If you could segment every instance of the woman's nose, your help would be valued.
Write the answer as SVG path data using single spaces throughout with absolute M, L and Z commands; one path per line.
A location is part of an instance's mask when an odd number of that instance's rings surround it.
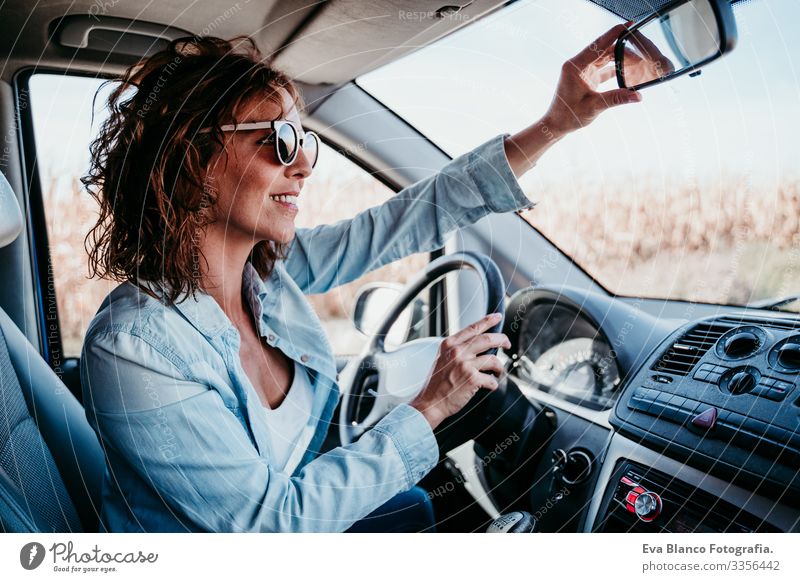
M 310 176 L 312 172 L 312 166 L 303 148 L 301 146 L 293 162 L 287 169 L 291 177 L 295 177 L 306 178 Z

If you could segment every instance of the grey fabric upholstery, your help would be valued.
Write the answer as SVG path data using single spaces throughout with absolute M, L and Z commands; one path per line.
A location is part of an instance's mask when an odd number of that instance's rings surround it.
M 0 525 L 5 531 L 33 528 L 37 531 L 60 532 L 94 531 L 98 530 L 100 493 L 104 467 L 104 456 L 94 433 L 85 418 L 84 410 L 5 313 L 0 308 L 0 490 Z M 6 507 L 16 504 L 16 511 Z
M 31 532 L 46 529 L 46 525 L 37 525 L 37 520 L 28 507 L 23 496 L 16 485 L 0 469 L 0 533 L 10 533 Z
M 68 495 L 49 450 L 30 415 L 8 353 L 4 334 L 0 331 L 0 469 L 16 488 L 16 494 L 20 494 L 24 504 L 23 509 L 31 520 L 50 532 L 80 531 L 81 527 L 76 511 Z
M 55 532 L 96 531 L 99 527 L 99 507 L 105 464 L 103 451 L 85 416 L 83 408 L 1 307 L 0 309 L 0 531 L 32 531 Z M 22 215 L 16 197 L 4 175 L 0 171 L 0 247 L 12 243 L 22 228 Z

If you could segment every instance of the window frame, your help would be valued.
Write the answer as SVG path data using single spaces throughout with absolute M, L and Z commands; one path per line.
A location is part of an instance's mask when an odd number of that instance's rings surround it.
M 31 255 L 31 272 L 35 296 L 36 318 L 39 337 L 39 351 L 42 357 L 60 378 L 64 382 L 64 363 L 70 358 L 64 358 L 56 291 L 54 278 L 50 268 L 51 258 L 42 185 L 39 169 L 31 103 L 30 79 L 37 74 L 55 74 L 99 78 L 87 72 L 77 73 L 69 73 L 62 69 L 46 67 L 25 67 L 17 72 L 14 77 L 14 90 L 18 114 L 25 188 L 26 215 L 28 222 L 28 243 Z M 27 95 L 28 106 L 19 108 L 19 95 Z

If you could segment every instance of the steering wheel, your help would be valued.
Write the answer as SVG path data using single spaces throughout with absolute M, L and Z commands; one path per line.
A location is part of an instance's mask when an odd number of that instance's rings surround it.
M 489 256 L 469 251 L 463 251 L 441 257 L 431 262 L 419 276 L 405 287 L 359 355 L 348 363 L 339 375 L 339 384 L 342 394 L 339 421 L 340 438 L 342 445 L 350 444 L 398 405 L 411 402 L 426 386 L 437 359 L 442 337 L 421 338 L 406 342 L 391 351 L 386 351 L 385 342 L 387 334 L 397 319 L 421 291 L 447 273 L 468 268 L 478 274 L 486 301 L 485 314 L 496 313 L 505 314 L 505 283 L 498 267 Z M 486 333 L 498 333 L 502 330 L 503 318 Z M 485 351 L 485 354 L 495 354 L 498 348 Z

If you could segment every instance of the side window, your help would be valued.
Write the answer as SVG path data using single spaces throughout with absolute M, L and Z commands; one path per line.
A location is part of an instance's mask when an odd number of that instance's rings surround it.
M 110 88 L 105 88 L 94 102 L 95 114 L 92 120 L 93 97 L 103 81 L 94 78 L 44 74 L 35 74 L 29 82 L 38 171 L 42 187 L 45 218 L 50 250 L 50 263 L 47 284 L 55 287 L 63 353 L 61 359 L 79 356 L 85 331 L 106 294 L 116 286 L 114 282 L 89 280 L 84 239 L 97 217 L 96 203 L 84 190 L 78 178 L 86 172 L 89 161 L 88 146 L 105 117 L 103 107 Z M 296 225 L 304 227 L 335 222 L 388 200 L 394 193 L 373 176 L 331 148 L 323 146 L 319 162 L 305 188 L 304 197 L 308 202 L 301 206 Z M 336 355 L 349 355 L 359 352 L 366 339 L 353 325 L 350 319 L 357 290 L 366 283 L 380 281 L 403 285 L 428 263 L 428 254 L 418 254 L 383 267 L 355 281 L 322 295 L 308 296 L 323 323 Z
M 393 196 L 394 192 L 369 173 L 330 147 L 322 146 L 318 165 L 304 187 L 305 205 L 301 205 L 296 221 L 297 226 L 304 227 L 333 223 L 384 202 Z M 333 289 L 327 293 L 308 297 L 323 324 L 336 355 L 351 355 L 359 353 L 367 338 L 355 328 L 351 320 L 356 294 L 361 287 L 369 283 L 384 282 L 403 285 L 421 271 L 430 259 L 427 253 L 419 253 L 405 258 L 375 270 L 352 282 Z
M 31 111 L 37 157 L 37 169 L 41 185 L 49 248 L 49 261 L 46 285 L 54 287 L 57 300 L 58 325 L 62 343 L 60 358 L 54 353 L 51 359 L 54 366 L 61 360 L 79 356 L 85 331 L 104 298 L 117 284 L 113 282 L 88 278 L 87 255 L 84 248 L 84 238 L 96 221 L 98 215 L 96 202 L 84 191 L 79 179 L 88 167 L 89 161 L 88 145 L 96 134 L 104 117 L 101 112 L 110 87 L 97 97 L 94 121 L 92 114 L 94 96 L 103 81 L 95 78 L 42 74 L 35 74 L 29 80 Z M 52 323 L 53 312 L 44 315 L 49 327 Z

